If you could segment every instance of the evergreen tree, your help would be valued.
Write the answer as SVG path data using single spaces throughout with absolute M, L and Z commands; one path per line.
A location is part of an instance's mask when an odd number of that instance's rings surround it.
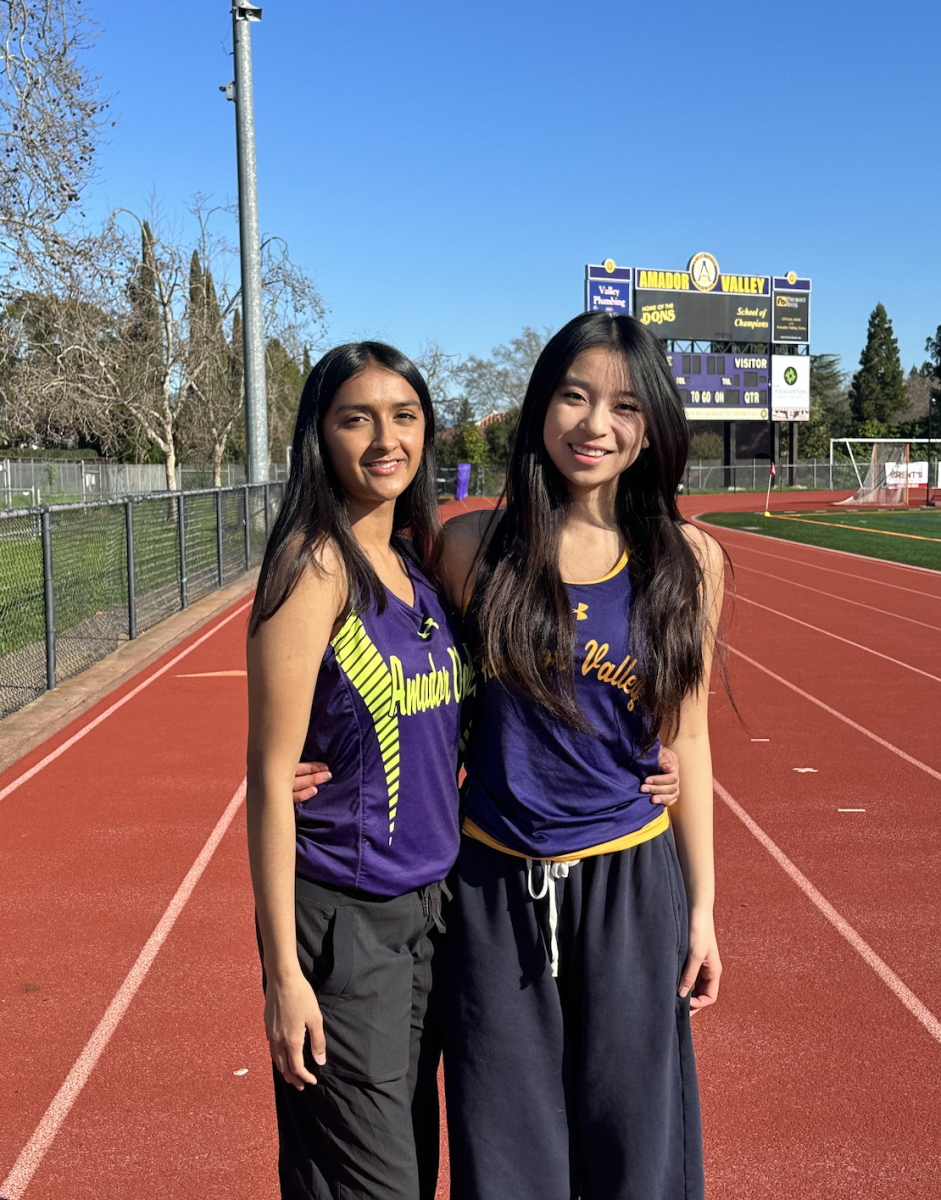
M 939 325 L 934 336 L 927 338 L 925 348 L 930 357 L 922 367 L 921 374 L 931 382 L 931 398 L 936 402 L 941 399 L 941 325 Z
M 490 448 L 487 441 L 474 422 L 468 421 L 460 426 L 453 440 L 454 453 L 456 462 L 467 462 L 474 466 L 486 466 L 490 459 Z
M 866 345 L 861 355 L 860 367 L 853 379 L 850 394 L 850 404 L 858 436 L 875 437 L 884 436 L 894 417 L 908 406 L 908 398 L 896 339 L 884 305 L 878 303 L 869 320 Z
M 198 251 L 194 249 L 191 257 L 189 279 L 190 322 L 191 332 L 194 325 L 201 324 L 204 303 L 203 292 L 203 276 Z
M 853 418 L 849 409 L 845 383 L 845 372 L 841 369 L 839 356 L 831 353 L 811 355 L 810 386 L 810 419 L 800 426 L 798 436 L 799 454 L 801 458 L 828 458 L 830 437 L 850 436 L 853 425 Z

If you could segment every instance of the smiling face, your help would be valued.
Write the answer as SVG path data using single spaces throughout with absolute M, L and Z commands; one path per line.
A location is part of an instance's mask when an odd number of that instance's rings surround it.
M 425 418 L 418 395 L 409 383 L 395 372 L 372 363 L 349 379 L 337 390 L 324 417 L 322 437 L 334 471 L 349 503 L 368 506 L 395 501 L 413 480 L 421 464 L 424 446 Z
M 574 359 L 558 384 L 547 409 L 544 426 L 544 441 L 549 456 L 562 475 L 570 492 L 617 486 L 617 478 L 631 466 L 648 443 L 639 399 L 632 391 L 628 368 L 622 356 L 604 347 L 597 347 L 582 352 Z

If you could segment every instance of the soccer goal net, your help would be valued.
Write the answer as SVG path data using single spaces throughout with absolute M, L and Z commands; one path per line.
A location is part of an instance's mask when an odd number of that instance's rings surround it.
M 846 505 L 908 506 L 911 488 L 924 487 L 928 481 L 928 464 L 912 441 L 900 439 L 841 438 L 830 442 L 831 474 L 836 486 L 855 487 L 854 495 L 838 503 Z

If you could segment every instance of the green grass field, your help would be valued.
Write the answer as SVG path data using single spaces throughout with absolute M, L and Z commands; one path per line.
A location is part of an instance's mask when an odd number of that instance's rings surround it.
M 127 600 L 126 537 L 123 506 L 99 507 L 52 514 L 53 565 L 56 629 L 61 634 L 90 617 L 123 607 Z M 45 637 L 42 552 L 37 518 L 25 515 L 0 520 L 0 658 Z M 177 584 L 179 572 L 179 532 L 175 506 L 164 498 L 135 505 L 135 583 L 139 605 L 146 605 L 148 595 Z M 194 583 L 201 571 L 215 574 L 216 552 L 215 497 L 189 498 L 186 509 L 187 573 Z M 224 549 L 228 579 L 244 570 L 244 527 L 238 493 L 224 495 Z M 263 510 L 252 515 L 253 560 L 260 555 L 264 540 Z
M 823 511 L 777 512 L 768 517 L 759 512 L 726 512 L 702 514 L 698 519 L 711 525 L 737 529 L 910 565 L 941 570 L 941 510 L 920 509 L 905 511 L 866 511 L 830 508 Z

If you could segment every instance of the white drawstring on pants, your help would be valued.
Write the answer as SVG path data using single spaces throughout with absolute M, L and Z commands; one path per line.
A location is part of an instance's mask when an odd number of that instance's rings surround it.
M 569 876 L 571 867 L 579 865 L 578 861 L 570 862 L 552 862 L 527 858 L 527 883 L 529 894 L 534 900 L 544 899 L 548 895 L 551 975 L 556 978 L 559 974 L 558 923 L 558 901 L 556 892 L 555 881 Z M 538 892 L 534 889 L 533 876 L 533 868 L 536 861 L 543 869 L 542 886 Z

